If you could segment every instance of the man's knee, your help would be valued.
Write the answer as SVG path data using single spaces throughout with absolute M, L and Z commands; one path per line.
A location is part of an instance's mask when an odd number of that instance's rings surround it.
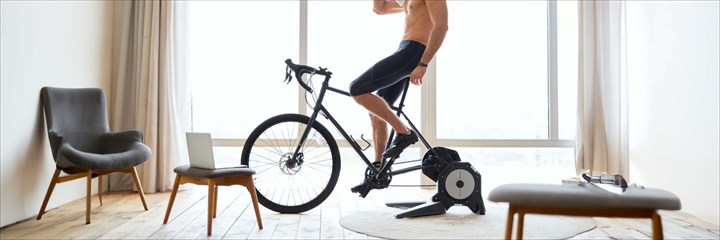
M 372 93 L 365 93 L 367 94 L 353 95 L 352 98 L 358 103 L 363 103 L 367 101 L 371 94 Z

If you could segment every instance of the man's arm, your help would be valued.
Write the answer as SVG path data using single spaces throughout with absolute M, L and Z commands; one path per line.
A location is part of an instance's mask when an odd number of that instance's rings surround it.
M 374 0 L 374 2 L 373 9 L 375 13 L 380 14 L 387 14 L 404 12 L 404 8 L 394 0 Z
M 445 0 L 426 0 L 425 3 L 428 10 L 429 16 L 433 26 L 431 31 L 429 40 L 428 45 L 422 58 L 421 59 L 422 62 L 428 64 L 436 54 L 443 42 L 445 37 L 448 30 L 448 12 L 447 5 Z

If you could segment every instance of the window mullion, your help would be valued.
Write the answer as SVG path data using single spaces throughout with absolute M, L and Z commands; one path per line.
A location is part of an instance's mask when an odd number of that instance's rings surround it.
M 421 128 L 420 130 L 422 134 L 431 146 L 436 146 L 437 142 L 437 120 L 436 116 L 437 116 L 436 106 L 437 86 L 436 82 L 437 76 L 436 72 L 437 58 L 434 58 L 429 64 L 423 84 L 421 94 Z M 431 185 L 435 183 L 425 175 L 420 175 L 420 181 L 422 185 Z M 419 157 L 421 160 L 427 150 L 424 146 L 421 149 Z M 425 151 L 421 150 L 425 148 Z
M 557 1 L 548 1 L 548 89 L 549 133 L 549 139 L 556 142 L 559 138 L 558 93 L 558 64 L 557 41 Z
M 308 1 L 298 1 L 299 5 L 299 64 L 307 64 L 308 56 Z M 297 83 L 298 95 L 298 102 L 297 100 L 298 112 L 300 114 L 307 115 L 307 108 L 305 104 L 306 91 Z M 297 79 L 298 81 L 302 81 L 302 79 Z
M 421 94 L 421 131 L 423 135 L 430 144 L 433 145 L 437 139 L 437 135 L 436 131 L 437 127 L 436 108 L 436 90 L 437 86 L 436 82 L 436 67 L 437 61 L 433 58 L 427 69 L 425 80 L 423 83 Z

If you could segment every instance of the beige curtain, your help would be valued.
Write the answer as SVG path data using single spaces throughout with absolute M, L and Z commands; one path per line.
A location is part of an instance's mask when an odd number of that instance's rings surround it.
M 628 178 L 629 169 L 628 142 L 627 81 L 626 77 L 624 1 L 579 1 L 579 71 L 578 94 L 578 128 L 576 142 L 576 168 L 578 172 L 589 170 L 595 175 L 605 172 L 609 174 L 620 174 Z
M 145 192 L 165 191 L 172 188 L 174 167 L 187 161 L 187 157 L 183 133 L 190 127 L 190 92 L 185 73 L 185 55 L 186 41 L 184 25 L 186 10 L 184 1 L 115 1 L 114 6 L 113 59 L 110 111 L 110 121 L 112 130 L 138 128 L 144 132 L 144 141 L 152 150 L 152 157 L 137 169 Z M 113 190 L 133 189 L 132 178 L 126 174 L 110 175 L 109 188 Z

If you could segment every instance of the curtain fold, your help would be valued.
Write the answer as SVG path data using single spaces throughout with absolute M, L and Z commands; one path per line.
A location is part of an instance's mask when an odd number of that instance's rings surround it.
M 110 109 L 110 123 L 113 130 L 138 128 L 144 132 L 144 141 L 152 151 L 152 157 L 138 168 L 138 173 L 145 192 L 150 193 L 172 189 L 174 167 L 188 161 L 183 134 L 190 127 L 190 89 L 186 79 L 185 66 L 186 40 L 185 31 L 186 9 L 184 1 L 114 1 L 113 60 Z M 132 178 L 126 174 L 110 175 L 110 190 L 124 190 L 133 188 Z
M 611 174 L 620 174 L 629 179 L 629 169 L 627 91 L 625 43 L 625 28 L 624 1 L 579 1 L 579 57 L 578 100 L 578 125 L 576 141 L 576 169 L 579 173 L 589 170 L 594 176 L 605 172 Z

